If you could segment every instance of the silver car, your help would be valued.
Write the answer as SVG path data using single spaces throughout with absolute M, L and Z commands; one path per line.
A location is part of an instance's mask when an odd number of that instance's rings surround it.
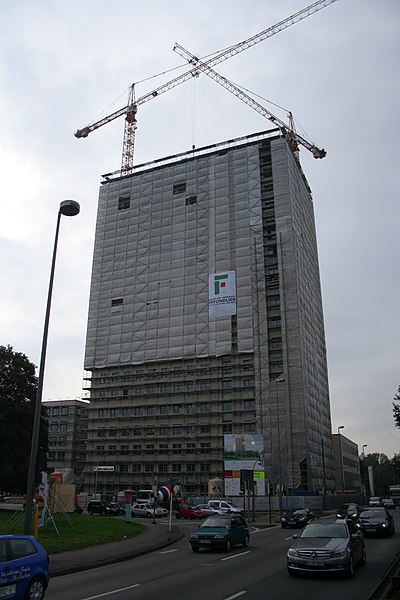
M 356 563 L 365 564 L 366 560 L 365 544 L 363 535 L 352 520 L 340 520 L 333 522 L 314 520 L 305 526 L 300 535 L 293 535 L 294 540 L 287 553 L 287 568 L 289 575 L 295 575 L 303 573 L 343 573 L 350 577 L 354 576 L 354 567 Z
M 154 516 L 157 518 L 161 517 L 165 517 L 169 514 L 167 509 L 158 506 L 154 508 L 153 504 L 141 503 L 137 503 L 132 506 L 132 516 L 152 518 Z

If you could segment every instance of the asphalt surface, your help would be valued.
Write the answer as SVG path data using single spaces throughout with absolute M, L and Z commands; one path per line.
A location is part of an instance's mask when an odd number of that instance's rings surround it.
M 128 538 L 118 542 L 114 542 L 92 546 L 77 550 L 58 553 L 50 554 L 50 576 L 53 577 L 90 569 L 130 559 L 168 546 L 183 537 L 183 533 L 176 525 L 172 525 L 170 532 L 167 525 L 157 524 L 145 525 L 144 531 L 140 534 L 132 538 Z

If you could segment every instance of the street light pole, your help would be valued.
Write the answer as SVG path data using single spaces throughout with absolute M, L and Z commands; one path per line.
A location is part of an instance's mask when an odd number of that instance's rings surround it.
M 37 392 L 35 403 L 34 418 L 32 434 L 31 449 L 28 475 L 27 486 L 24 527 L 24 533 L 30 536 L 32 529 L 32 506 L 34 498 L 34 490 L 39 438 L 41 409 L 46 353 L 51 303 L 56 259 L 58 239 L 61 215 L 70 216 L 74 216 L 78 214 L 80 210 L 79 203 L 73 200 L 64 200 L 60 205 L 58 213 L 51 268 L 46 310 L 42 343 Z
M 367 446 L 367 444 L 363 444 L 365 445 L 362 445 L 362 455 L 364 461 L 365 459 L 365 452 L 364 450 Z
M 338 432 L 339 439 L 340 459 L 341 469 L 342 489 L 343 494 L 345 491 L 344 470 L 343 461 L 342 449 L 342 446 L 340 430 L 344 428 L 344 426 L 339 426 L 337 430 Z

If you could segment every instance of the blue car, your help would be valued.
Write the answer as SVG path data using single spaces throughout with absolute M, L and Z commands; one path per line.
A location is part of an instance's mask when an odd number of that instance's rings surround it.
M 19 535 L 0 535 L 0 598 L 8 600 L 42 600 L 49 581 L 49 559 L 47 553 L 40 544 L 33 536 Z
M 233 546 L 240 544 L 244 547 L 248 546 L 250 535 L 249 528 L 242 515 L 230 514 L 218 515 L 208 517 L 201 526 L 194 530 L 189 539 L 193 552 L 197 552 L 202 548 L 220 549 L 230 551 Z

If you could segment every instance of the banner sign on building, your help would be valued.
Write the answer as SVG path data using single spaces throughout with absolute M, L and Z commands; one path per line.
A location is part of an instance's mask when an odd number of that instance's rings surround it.
M 228 434 L 224 436 L 224 473 L 225 495 L 230 496 L 240 496 L 241 472 L 246 471 L 250 473 L 251 480 L 255 483 L 255 492 L 257 496 L 265 496 L 265 471 L 261 461 L 264 446 L 262 434 Z
M 236 290 L 235 271 L 224 271 L 226 272 L 221 272 L 209 274 L 209 317 L 216 317 L 227 316 L 236 314 Z

